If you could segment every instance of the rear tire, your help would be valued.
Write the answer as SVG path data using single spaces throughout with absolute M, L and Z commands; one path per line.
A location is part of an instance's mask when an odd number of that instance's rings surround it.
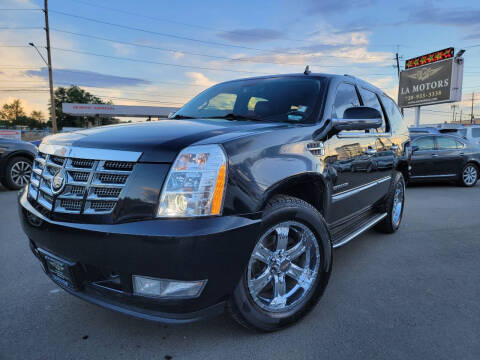
M 326 224 L 322 216 L 314 207 L 302 200 L 293 197 L 280 195 L 275 197 L 267 204 L 263 216 L 261 233 L 250 259 L 249 263 L 228 303 L 228 309 L 233 318 L 244 327 L 266 332 L 278 330 L 295 322 L 308 313 L 318 301 L 326 288 L 330 275 L 332 263 L 332 248 Z
M 389 191 L 385 205 L 385 209 L 387 216 L 379 223 L 373 228 L 379 232 L 386 233 L 393 233 L 397 231 L 401 223 L 403 215 L 405 203 L 405 181 L 403 176 L 401 172 L 396 172 Z
M 466 187 L 472 187 L 477 183 L 479 176 L 479 170 L 477 166 L 475 164 L 471 163 L 467 163 L 462 170 L 459 181 L 460 185 Z
M 29 181 L 32 168 L 32 161 L 26 157 L 20 156 L 15 156 L 8 160 L 7 165 L 5 171 L 5 177 L 2 182 L 6 187 L 12 190 L 17 190 L 27 185 Z

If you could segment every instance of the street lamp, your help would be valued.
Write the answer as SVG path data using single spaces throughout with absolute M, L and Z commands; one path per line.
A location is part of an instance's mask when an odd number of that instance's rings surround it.
M 47 61 L 37 47 L 33 42 L 29 42 L 30 47 L 31 46 L 35 49 L 47 66 L 49 73 L 49 82 L 50 92 L 51 110 L 52 130 L 53 134 L 57 132 L 56 113 L 55 102 L 53 85 L 53 81 L 52 70 L 51 62 L 52 61 Z M 50 60 L 50 56 L 49 55 L 49 60 Z

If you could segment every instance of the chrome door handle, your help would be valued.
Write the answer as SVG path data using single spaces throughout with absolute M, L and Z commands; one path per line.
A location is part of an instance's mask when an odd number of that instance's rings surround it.
M 432 157 L 438 157 L 440 155 L 436 154 L 432 154 Z

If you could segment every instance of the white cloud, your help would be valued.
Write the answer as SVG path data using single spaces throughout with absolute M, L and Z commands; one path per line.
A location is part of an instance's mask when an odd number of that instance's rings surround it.
M 174 52 L 172 56 L 174 57 L 172 58 L 178 59 L 182 58 L 184 55 L 185 54 L 179 51 L 175 51 L 177 52 Z
M 369 44 L 368 33 L 364 31 L 348 32 L 343 32 L 341 33 L 335 32 L 331 30 L 323 30 L 314 34 L 309 40 L 313 42 L 317 41 L 317 42 L 328 45 L 333 45 L 337 46 L 339 45 L 364 46 Z
M 202 86 L 209 87 L 215 84 L 215 82 L 209 79 L 203 74 L 199 72 L 187 72 L 186 75 L 192 79 L 193 79 L 193 84 Z
M 112 43 L 112 47 L 114 48 L 117 55 L 128 55 L 132 54 L 132 47 L 124 44 L 116 43 Z

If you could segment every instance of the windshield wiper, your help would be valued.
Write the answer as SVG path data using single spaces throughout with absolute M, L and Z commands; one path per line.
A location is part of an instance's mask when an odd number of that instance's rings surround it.
M 170 119 L 193 119 L 196 117 L 189 116 L 178 114 L 174 116 Z
M 245 120 L 258 121 L 262 121 L 262 119 L 258 117 L 253 117 L 255 116 L 250 117 L 238 114 L 228 113 L 228 114 L 221 116 L 217 116 L 207 117 L 210 118 L 218 119 L 237 120 Z

